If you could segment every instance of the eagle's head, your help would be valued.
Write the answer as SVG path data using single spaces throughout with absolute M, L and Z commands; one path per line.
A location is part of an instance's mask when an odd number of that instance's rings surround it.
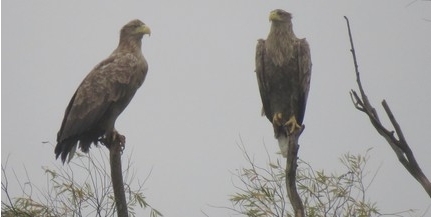
M 146 24 L 141 21 L 137 19 L 135 19 L 126 24 L 121 30 L 120 37 L 132 37 L 141 39 L 143 36 L 143 35 L 147 34 L 149 35 L 151 34 L 151 30 L 150 29 Z
M 271 11 L 269 16 L 269 20 L 273 22 L 274 23 L 281 23 L 290 22 L 292 18 L 292 15 L 288 12 L 285 11 L 281 9 L 277 9 L 272 11 Z

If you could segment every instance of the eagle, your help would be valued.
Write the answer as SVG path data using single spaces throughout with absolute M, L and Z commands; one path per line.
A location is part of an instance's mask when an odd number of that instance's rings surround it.
M 256 48 L 256 54 L 255 59 L 257 80 L 263 107 L 262 112 L 273 125 L 274 135 L 278 141 L 283 158 L 287 156 L 288 136 L 296 130 L 301 128 L 305 112 L 308 94 L 310 87 L 311 68 L 312 66 L 309 45 L 306 39 L 300 39 L 295 36 L 292 27 L 292 15 L 284 10 L 277 9 L 270 12 L 269 19 L 272 22 L 270 30 L 266 40 L 259 39 Z
M 56 160 L 60 155 L 63 164 L 68 156 L 68 163 L 72 158 L 78 145 L 83 153 L 88 153 L 90 147 L 93 142 L 96 146 L 104 138 L 112 136 L 116 133 L 115 126 L 115 121 L 127 106 L 135 94 L 138 89 L 144 82 L 148 69 L 148 64 L 141 51 L 142 39 L 145 34 L 151 35 L 150 28 L 140 20 L 136 19 L 131 21 L 122 27 L 118 47 L 112 52 L 110 56 L 94 67 L 81 83 L 72 97 L 66 109 L 62 123 L 57 135 L 57 144 L 55 148 Z

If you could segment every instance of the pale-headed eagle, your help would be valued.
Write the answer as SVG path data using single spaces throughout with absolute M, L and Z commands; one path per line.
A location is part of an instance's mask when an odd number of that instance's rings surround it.
M 288 135 L 302 126 L 310 84 L 311 68 L 312 65 L 310 55 L 310 51 L 308 43 L 305 39 L 298 39 L 293 32 L 291 18 L 291 14 L 281 9 L 278 9 L 271 12 L 269 18 L 272 23 L 270 31 L 266 40 L 260 39 L 257 44 L 256 51 L 256 71 L 259 89 L 263 106 L 263 113 L 273 125 L 275 137 L 277 138 L 283 156 L 287 157 Z
M 150 34 L 150 29 L 141 20 L 132 20 L 123 27 L 120 32 L 120 38 L 118 46 L 109 57 L 94 67 L 90 73 L 84 79 L 74 94 L 67 107 L 65 113 L 60 129 L 57 135 L 57 144 L 55 148 L 55 154 L 57 159 L 61 154 L 61 159 L 63 164 L 69 154 L 68 162 L 72 158 L 78 144 L 81 150 L 86 153 L 89 151 L 91 143 L 97 144 L 102 138 L 109 136 L 115 132 L 115 122 L 117 118 L 130 102 L 137 90 L 143 83 L 147 73 L 148 65 L 142 53 L 141 49 L 142 39 L 145 34 Z

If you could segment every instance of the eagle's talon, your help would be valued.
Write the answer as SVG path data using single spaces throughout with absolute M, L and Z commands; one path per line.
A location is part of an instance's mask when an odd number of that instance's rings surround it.
M 109 149 L 115 145 L 117 144 L 120 146 L 121 152 L 123 152 L 125 148 L 125 136 L 120 134 L 119 132 L 114 129 L 112 132 L 107 134 L 103 137 L 99 139 L 99 142 L 101 142 L 101 144 L 105 146 Z
M 120 134 L 119 132 L 114 129 L 114 130 L 111 135 L 111 142 L 114 144 L 118 144 L 122 153 L 125 148 L 125 136 Z
M 119 143 L 121 150 L 121 152 L 122 154 L 125 148 L 125 143 L 126 143 L 125 139 L 126 139 L 124 135 L 118 134 L 119 136 Z
M 301 126 L 298 124 L 295 116 L 291 116 L 291 118 L 283 125 L 288 128 L 288 132 L 291 133 L 292 133 L 297 129 L 301 129 Z M 289 127 L 290 124 L 290 129 Z

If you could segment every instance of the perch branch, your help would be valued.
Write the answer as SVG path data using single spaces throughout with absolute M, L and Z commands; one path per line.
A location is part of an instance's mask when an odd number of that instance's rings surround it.
M 296 174 L 299 145 L 298 144 L 299 137 L 305 128 L 304 124 L 300 129 L 293 131 L 288 137 L 288 151 L 286 161 L 286 186 L 289 199 L 294 211 L 296 217 L 305 217 L 304 207 L 301 199 L 297 191 L 296 184 Z
M 356 79 L 360 93 L 360 97 L 354 90 L 351 90 L 350 95 L 353 103 L 356 109 L 366 114 L 369 118 L 372 124 L 380 135 L 385 138 L 388 143 L 394 151 L 401 163 L 407 170 L 422 186 L 431 198 L 431 183 L 422 171 L 413 154 L 405 138 L 400 126 L 396 120 L 386 101 L 382 100 L 382 105 L 395 131 L 390 131 L 384 127 L 380 120 L 376 111 L 369 101 L 361 83 L 357 60 L 353 43 L 349 21 L 345 15 L 345 17 L 347 24 L 349 37 L 351 46 L 351 51 L 354 63 L 356 75 Z
M 125 146 L 125 137 L 114 130 L 111 134 L 109 134 L 101 140 L 101 143 L 106 146 L 109 150 L 110 154 L 110 159 L 111 175 L 112 185 L 114 193 L 115 202 L 117 210 L 117 217 L 128 217 L 128 212 L 124 186 L 122 170 L 121 157 L 122 152 Z

